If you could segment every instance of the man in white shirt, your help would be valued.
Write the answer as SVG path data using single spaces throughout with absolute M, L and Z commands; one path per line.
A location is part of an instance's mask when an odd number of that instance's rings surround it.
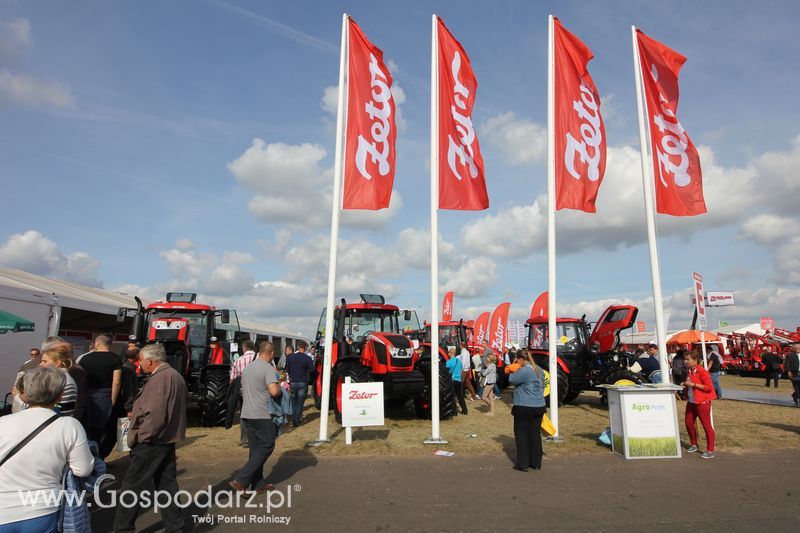
M 460 358 L 462 365 L 462 377 L 461 384 L 463 391 L 469 391 L 467 398 L 471 401 L 478 399 L 472 383 L 470 370 L 471 366 L 471 358 L 465 343 L 461 342 L 460 345 L 460 352 L 458 356 Z

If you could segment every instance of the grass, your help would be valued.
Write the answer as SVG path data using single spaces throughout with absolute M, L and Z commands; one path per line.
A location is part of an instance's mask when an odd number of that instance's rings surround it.
M 765 387 L 766 378 L 762 375 L 749 377 L 745 377 L 737 375 L 724 375 L 720 377 L 720 383 L 723 389 L 732 389 L 748 391 L 768 392 L 788 396 L 793 391 L 791 382 L 787 379 L 782 378 L 779 382 L 779 388 L 776 389 L 771 386 L 770 388 Z
M 513 419 L 510 413 L 511 391 L 505 391 L 502 400 L 495 403 L 495 416 L 486 416 L 486 406 L 479 402 L 468 402 L 469 414 L 441 422 L 441 436 L 449 441 L 447 445 L 435 446 L 422 445 L 423 440 L 431 436 L 431 421 L 415 419 L 411 408 L 386 409 L 386 426 L 354 429 L 353 445 L 344 445 L 344 431 L 330 415 L 329 420 L 329 433 L 332 443 L 312 448 L 309 443 L 317 438 L 319 430 L 319 413 L 309 401 L 306 406 L 306 423 L 298 428 L 290 429 L 278 438 L 276 454 L 327 456 L 430 456 L 437 448 L 452 451 L 459 455 L 513 454 L 515 449 L 513 434 Z M 717 434 L 717 451 L 724 453 L 740 454 L 797 447 L 800 430 L 800 409 L 724 400 L 714 402 L 714 417 Z M 610 453 L 610 448 L 598 443 L 597 437 L 610 423 L 607 410 L 601 406 L 598 393 L 586 393 L 559 410 L 559 427 L 565 442 L 558 444 L 545 444 L 545 453 L 551 456 L 603 453 Z M 206 463 L 210 467 L 233 454 L 240 456 L 246 452 L 239 447 L 239 426 L 230 429 L 193 426 L 187 429 L 187 440 L 182 443 L 179 452 L 181 457 Z M 682 444 L 688 445 L 683 416 L 686 404 L 678 400 L 677 405 Z M 701 449 L 704 443 L 704 435 L 700 429 Z
M 667 438 L 628 438 L 629 448 L 630 457 L 653 457 L 676 456 L 676 450 L 674 438 L 665 437 Z

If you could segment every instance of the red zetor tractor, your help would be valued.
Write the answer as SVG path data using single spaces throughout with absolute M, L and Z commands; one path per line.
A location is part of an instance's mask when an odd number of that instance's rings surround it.
M 238 351 L 240 333 L 235 311 L 227 310 L 218 310 L 211 306 L 195 303 L 196 294 L 169 292 L 166 297 L 166 302 L 157 301 L 143 308 L 140 300 L 136 298 L 138 306 L 136 310 L 120 309 L 119 316 L 123 320 L 129 311 L 135 312 L 130 339 L 148 344 L 161 343 L 165 348 L 168 363 L 184 377 L 192 397 L 199 404 L 201 421 L 206 426 L 224 425 L 229 384 L 229 373 L 233 353 Z
M 557 318 L 557 356 L 558 372 L 557 379 L 559 404 L 567 403 L 573 400 L 584 390 L 598 390 L 598 384 L 618 384 L 626 382 L 641 383 L 642 377 L 628 369 L 632 362 L 630 354 L 617 350 L 620 332 L 632 326 L 635 322 L 639 310 L 634 306 L 625 305 L 621 306 L 611 306 L 603 313 L 590 334 L 590 327 L 584 318 Z M 548 316 L 542 316 L 527 320 L 526 325 L 529 329 L 528 336 L 528 348 L 532 351 L 537 364 L 545 369 L 549 367 L 548 338 Z
M 337 421 L 341 422 L 342 387 L 347 376 L 354 382 L 383 381 L 385 399 L 395 404 L 404 403 L 413 398 L 418 416 L 430 416 L 430 348 L 427 355 L 416 353 L 414 344 L 401 330 L 420 330 L 415 311 L 400 311 L 397 306 L 386 304 L 383 296 L 362 294 L 360 303 L 347 304 L 344 299 L 334 314 L 334 329 L 331 350 L 323 345 L 326 310 L 322 312 L 317 335 L 318 342 L 317 375 L 314 390 L 315 405 L 321 409 L 322 373 L 323 357 L 331 357 L 331 401 Z M 444 368 L 446 380 L 440 380 L 440 403 L 444 419 L 455 413 L 455 399 L 452 383 Z

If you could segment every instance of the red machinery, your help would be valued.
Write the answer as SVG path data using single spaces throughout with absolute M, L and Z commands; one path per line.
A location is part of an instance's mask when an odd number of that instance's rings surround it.
M 401 332 L 407 330 L 420 330 L 415 311 L 406 310 L 401 312 L 397 306 L 386 304 L 383 296 L 362 294 L 360 303 L 347 304 L 344 299 L 335 311 L 333 341 L 330 351 L 322 345 L 326 313 L 324 309 L 320 319 L 317 336 L 317 377 L 314 389 L 314 399 L 317 407 L 321 408 L 322 368 L 324 357 L 331 357 L 331 401 L 336 419 L 341 422 L 342 387 L 347 376 L 354 382 L 383 381 L 386 400 L 404 402 L 413 398 L 417 416 L 430 417 L 431 398 L 430 348 L 417 351 L 410 338 Z M 455 394 L 449 374 L 444 364 L 440 364 L 439 386 L 440 398 L 440 418 L 445 419 L 456 414 Z M 446 356 L 440 349 L 440 357 L 446 360 Z

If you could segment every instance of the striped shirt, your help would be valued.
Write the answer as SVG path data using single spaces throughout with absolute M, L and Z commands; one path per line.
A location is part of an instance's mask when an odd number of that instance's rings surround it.
M 66 369 L 61 368 L 67 378 L 61 400 L 59 401 L 60 409 L 60 414 L 63 416 L 73 416 L 77 400 L 77 386 L 75 381 L 69 374 Z
M 230 382 L 233 382 L 236 378 L 240 377 L 244 368 L 250 364 L 254 360 L 256 353 L 253 351 L 247 351 L 240 357 L 234 361 L 231 367 L 230 374 Z

